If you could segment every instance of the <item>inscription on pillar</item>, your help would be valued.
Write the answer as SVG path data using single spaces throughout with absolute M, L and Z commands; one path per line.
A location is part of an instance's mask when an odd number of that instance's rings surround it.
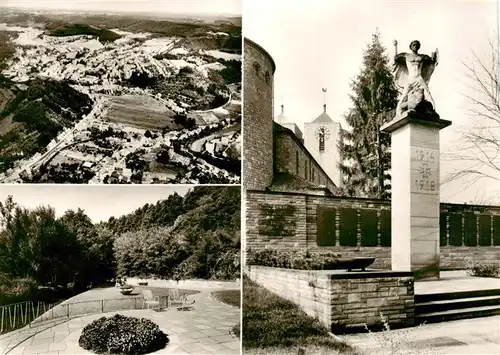
M 439 168 L 438 170 L 439 158 L 439 151 L 435 149 L 416 147 L 412 147 L 411 162 L 411 192 L 414 193 L 437 194 L 439 189 L 438 180 Z

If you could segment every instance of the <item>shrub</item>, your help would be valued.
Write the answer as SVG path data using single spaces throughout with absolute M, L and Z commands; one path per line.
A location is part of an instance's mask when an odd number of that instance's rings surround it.
M 340 255 L 335 253 L 323 253 L 311 252 L 307 250 L 279 251 L 275 249 L 266 249 L 266 250 L 255 252 L 250 262 L 255 265 L 293 269 L 308 270 L 326 270 L 339 268 L 338 266 Z
M 487 277 L 498 277 L 500 274 L 500 264 L 496 263 L 475 263 L 471 261 L 467 261 L 467 271 L 470 276 Z
M 36 295 L 37 289 L 37 285 L 34 279 L 28 278 L 19 278 L 13 279 L 6 275 L 0 274 L 0 305 L 3 305 L 20 302 L 31 300 Z
M 156 324 L 146 318 L 140 319 L 117 314 L 110 318 L 102 317 L 85 326 L 79 339 L 79 345 L 86 350 L 92 351 L 99 354 L 144 354 L 156 351 L 165 347 L 169 340 L 166 334 L 162 332 Z
M 194 71 L 191 67 L 187 66 L 180 68 L 179 73 L 179 75 L 185 75 L 194 73 Z
M 221 63 L 225 65 L 225 68 L 220 71 L 220 73 L 224 79 L 225 83 L 228 84 L 241 82 L 241 61 L 237 60 L 231 60 L 227 61 L 223 60 L 220 60 Z

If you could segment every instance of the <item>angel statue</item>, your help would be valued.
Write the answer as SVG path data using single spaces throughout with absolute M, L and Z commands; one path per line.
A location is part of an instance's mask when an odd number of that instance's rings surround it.
M 397 41 L 394 40 L 395 53 L 394 62 L 394 69 L 395 83 L 403 89 L 403 91 L 397 106 L 397 115 L 400 116 L 405 112 L 414 111 L 424 114 L 436 114 L 436 107 L 428 86 L 431 76 L 438 63 L 438 49 L 430 56 L 423 54 L 419 54 L 420 44 L 418 40 L 412 41 L 410 44 L 411 53 L 398 53 L 397 48 Z

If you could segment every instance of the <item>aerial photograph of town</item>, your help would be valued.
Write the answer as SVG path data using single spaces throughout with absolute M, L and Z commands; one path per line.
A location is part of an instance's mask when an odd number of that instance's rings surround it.
M 86 12 L 44 10 L 4 7 L 0 7 L 0 183 L 77 183 L 90 184 L 165 183 L 200 184 L 206 183 L 239 184 L 241 175 L 241 72 L 242 58 L 241 15 L 184 16 L 177 14 Z

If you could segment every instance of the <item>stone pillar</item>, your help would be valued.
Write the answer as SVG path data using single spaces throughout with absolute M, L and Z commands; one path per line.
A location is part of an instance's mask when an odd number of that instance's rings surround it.
M 451 121 L 441 120 L 438 115 L 432 116 L 409 112 L 381 127 L 381 131 L 391 133 L 391 166 L 392 184 L 391 208 L 392 212 L 391 261 L 393 271 L 415 271 L 415 279 L 439 279 L 440 239 L 440 217 L 439 130 L 451 125 Z

